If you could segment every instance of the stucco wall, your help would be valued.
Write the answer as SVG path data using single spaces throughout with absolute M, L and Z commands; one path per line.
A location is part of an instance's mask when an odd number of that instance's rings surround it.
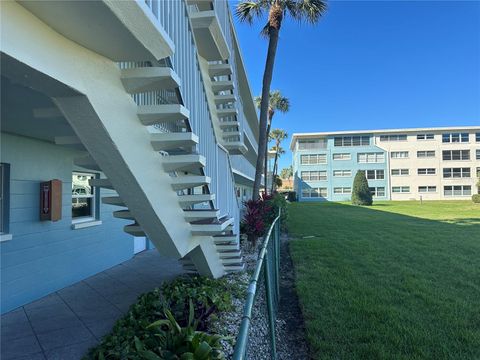
M 133 237 L 123 232 L 124 221 L 113 218 L 112 213 L 116 208 L 108 205 L 100 205 L 99 217 L 102 222 L 101 225 L 76 230 L 72 230 L 71 205 L 71 187 L 74 151 L 47 142 L 1 133 L 1 161 L 11 165 L 10 184 L 10 233 L 14 236 L 11 240 L 0 243 L 1 261 L 1 312 L 3 313 L 69 285 L 133 257 Z M 55 178 L 62 180 L 62 220 L 55 222 L 39 221 L 39 182 Z M 102 195 L 107 195 L 112 191 L 101 189 Z

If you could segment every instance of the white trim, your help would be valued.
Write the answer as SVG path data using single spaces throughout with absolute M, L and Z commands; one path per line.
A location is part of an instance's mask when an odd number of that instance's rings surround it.
M 102 224 L 102 221 L 100 220 L 88 220 L 86 221 L 85 221 L 73 223 L 72 224 L 71 226 L 72 230 L 76 230 L 90 227 L 97 226 L 98 226 Z
M 3 242 L 12 240 L 13 236 L 12 234 L 0 234 L 0 242 Z

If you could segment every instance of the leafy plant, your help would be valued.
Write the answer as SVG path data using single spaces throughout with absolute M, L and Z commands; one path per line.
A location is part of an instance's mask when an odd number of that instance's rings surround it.
M 366 179 L 365 172 L 360 169 L 356 174 L 354 179 L 352 193 L 352 204 L 357 205 L 366 205 L 370 206 L 373 202 L 371 193 L 368 184 L 368 180 Z
M 229 311 L 232 307 L 232 293 L 239 290 L 234 289 L 234 286 L 229 284 L 225 278 L 215 279 L 199 276 L 187 276 L 178 278 L 172 282 L 165 284 L 160 288 L 166 303 L 182 326 L 188 323 L 187 315 L 189 312 L 189 302 L 193 302 L 195 312 L 199 323 L 197 327 L 201 330 L 206 329 L 208 318 L 217 311 Z
M 472 195 L 472 201 L 475 203 L 480 203 L 480 194 L 476 194 Z

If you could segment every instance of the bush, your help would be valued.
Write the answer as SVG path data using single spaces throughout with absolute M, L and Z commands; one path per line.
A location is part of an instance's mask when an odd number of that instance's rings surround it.
M 165 359 L 224 359 L 219 343 L 220 336 L 210 334 L 201 330 L 206 330 L 207 319 L 218 311 L 230 310 L 232 306 L 232 294 L 241 290 L 237 286 L 229 284 L 225 278 L 215 280 L 206 277 L 196 276 L 185 276 L 163 285 L 160 289 L 156 289 L 140 296 L 136 303 L 131 306 L 127 314 L 116 322 L 110 334 L 104 337 L 101 343 L 90 351 L 83 359 Z
M 278 215 L 279 208 L 281 211 L 280 224 L 282 231 L 286 231 L 287 227 L 288 213 L 287 202 L 284 195 L 279 193 L 276 193 L 267 200 L 268 204 L 271 209 L 271 213 L 266 220 L 268 225 L 267 230 L 271 224 Z
M 354 179 L 352 192 L 352 196 L 351 200 L 353 205 L 366 205 L 368 206 L 372 205 L 373 200 L 372 199 L 372 195 L 369 188 L 367 178 L 366 180 L 365 171 L 359 170 L 356 174 Z
M 297 199 L 296 192 L 294 191 L 289 191 L 288 194 L 287 199 L 288 201 L 293 202 L 297 201 Z
M 472 195 L 472 201 L 475 203 L 480 203 L 480 194 L 476 194 Z

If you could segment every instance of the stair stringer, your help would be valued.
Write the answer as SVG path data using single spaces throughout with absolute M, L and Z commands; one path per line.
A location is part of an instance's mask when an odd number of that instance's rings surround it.
M 105 106 L 100 99 L 83 96 L 62 98 L 55 98 L 54 101 L 86 148 L 98 164 L 128 208 L 135 214 L 136 220 L 159 251 L 170 257 L 181 258 L 199 244 L 193 237 L 188 225 L 183 218 L 183 211 L 178 202 L 178 198 L 175 192 L 171 190 L 171 179 L 168 173 L 163 170 L 161 155 L 151 150 L 150 136 L 146 128 L 139 123 L 136 111 L 137 106 L 131 97 L 120 89 L 117 93 L 111 89 L 104 89 L 110 100 L 115 99 L 116 107 Z

